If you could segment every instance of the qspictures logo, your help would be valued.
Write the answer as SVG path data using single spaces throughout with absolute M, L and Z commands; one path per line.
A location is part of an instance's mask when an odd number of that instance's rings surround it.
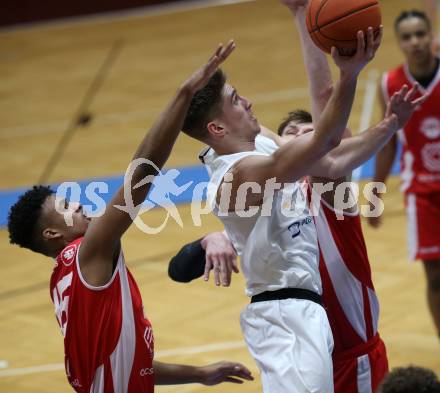
M 282 206 L 295 206 L 299 195 L 303 200 L 305 191 L 298 193 L 298 188 L 305 189 L 298 183 L 278 183 L 275 178 L 268 179 L 264 185 L 253 182 L 242 182 L 238 188 L 235 199 L 235 203 L 231 204 L 232 174 L 228 173 L 219 189 L 211 182 L 200 182 L 190 181 L 180 185 L 179 177 L 181 173 L 176 169 L 171 169 L 163 173 L 152 161 L 142 158 L 133 161 L 128 167 L 124 177 L 124 205 L 112 206 L 129 215 L 136 227 L 146 234 L 158 234 L 165 228 L 171 218 L 182 228 L 183 221 L 173 198 L 192 190 L 190 201 L 191 215 L 194 226 L 201 226 L 203 215 L 209 214 L 215 210 L 217 215 L 222 217 L 234 214 L 240 217 L 252 217 L 256 215 L 271 216 L 275 205 L 274 200 L 276 193 L 282 189 Z M 311 206 L 309 216 L 318 216 L 323 193 L 330 193 L 333 197 L 333 206 L 336 212 L 340 212 L 358 206 L 360 214 L 366 217 L 379 217 L 384 209 L 383 201 L 376 194 L 387 192 L 384 183 L 373 182 L 367 183 L 361 190 L 358 184 L 353 182 L 327 183 L 312 183 L 311 188 Z M 102 195 L 108 194 L 109 186 L 104 182 L 92 182 L 85 188 L 85 195 L 90 203 L 83 206 L 89 217 L 95 218 L 103 215 L 108 207 Z M 74 182 L 64 182 L 57 188 L 56 200 L 63 200 L 69 196 L 79 201 L 82 193 L 81 186 Z M 56 203 L 56 210 L 63 215 L 67 225 L 73 225 L 72 216 L 78 205 L 70 204 L 66 209 L 64 203 Z M 160 223 L 154 226 L 150 225 L 144 220 L 145 214 L 154 208 L 161 208 L 165 213 Z M 150 184 L 150 192 L 143 203 L 135 205 L 132 191 Z M 157 173 L 157 175 L 149 175 L 133 185 L 133 175 L 140 165 L 149 166 L 147 173 Z M 247 202 L 250 194 L 260 194 L 264 203 L 260 205 L 249 206 Z M 290 230 L 293 237 L 304 223 L 294 222 Z M 292 209 L 281 209 L 281 213 L 288 217 Z M 358 204 L 361 191 L 367 203 Z M 344 215 L 337 213 L 337 218 L 344 220 Z

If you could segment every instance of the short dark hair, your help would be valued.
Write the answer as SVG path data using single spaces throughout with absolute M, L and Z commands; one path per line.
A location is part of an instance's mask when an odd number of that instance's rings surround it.
M 383 380 L 378 390 L 378 393 L 440 393 L 440 382 L 434 372 L 425 368 L 414 366 L 410 366 L 408 367 L 401 367 L 393 369 Z
M 44 253 L 39 240 L 35 238 L 35 231 L 40 221 L 42 206 L 48 196 L 52 195 L 54 192 L 50 187 L 38 185 L 40 186 L 34 186 L 19 197 L 18 201 L 11 207 L 8 218 L 8 227 L 10 243 L 19 245 L 20 247 L 27 248 L 35 252 Z
M 219 68 L 210 79 L 206 86 L 197 92 L 194 96 L 188 109 L 186 117 L 184 121 L 183 130 L 186 134 L 199 140 L 204 140 L 207 134 L 206 125 L 211 121 L 214 116 L 218 115 L 221 109 L 222 95 L 223 88 L 226 82 L 226 74 Z
M 302 109 L 298 109 L 288 113 L 286 117 L 279 126 L 277 131 L 279 136 L 281 136 L 284 129 L 291 121 L 294 121 L 300 124 L 308 123 L 312 123 L 312 118 L 311 114 L 307 111 Z
M 419 10 L 413 9 L 412 10 L 408 10 L 402 11 L 396 19 L 394 25 L 395 31 L 397 31 L 399 26 L 400 22 L 406 19 L 414 17 L 422 19 L 427 24 L 429 32 L 431 29 L 431 22 L 425 12 Z

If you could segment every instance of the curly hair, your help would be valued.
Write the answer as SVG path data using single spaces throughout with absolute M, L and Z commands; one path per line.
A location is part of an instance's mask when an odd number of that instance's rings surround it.
M 428 369 L 415 366 L 394 368 L 385 378 L 378 389 L 378 393 L 440 393 L 440 382 L 435 373 Z
M 418 10 L 412 9 L 414 10 L 408 10 L 402 11 L 396 19 L 394 25 L 395 31 L 397 31 L 399 26 L 400 22 L 406 19 L 415 17 L 421 19 L 425 22 L 427 26 L 429 31 L 431 30 L 431 24 L 430 20 L 426 14 L 425 12 Z
M 226 74 L 219 68 L 210 79 L 206 86 L 197 92 L 194 96 L 187 112 L 183 127 L 183 132 L 194 138 L 202 141 L 206 138 L 207 132 L 206 126 L 209 122 L 215 116 L 221 111 L 222 95 L 223 88 L 226 82 Z
M 277 131 L 279 136 L 282 136 L 282 134 L 286 126 L 292 121 L 294 121 L 301 124 L 306 123 L 312 123 L 312 117 L 310 113 L 306 111 L 301 109 L 297 109 L 288 113 L 286 117 L 279 126 Z
M 34 186 L 19 197 L 18 201 L 11 207 L 8 218 L 8 227 L 10 243 L 19 245 L 20 247 L 27 248 L 36 252 L 44 253 L 38 241 L 35 237 L 35 230 L 40 220 L 42 206 L 48 196 L 52 195 L 55 192 L 49 188 L 51 187 L 41 186 Z

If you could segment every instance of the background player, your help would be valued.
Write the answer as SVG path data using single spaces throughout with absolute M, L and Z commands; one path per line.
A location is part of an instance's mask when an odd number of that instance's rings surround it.
M 66 372 L 70 384 L 77 392 L 152 392 L 155 384 L 174 384 L 198 382 L 210 385 L 226 381 L 240 383 L 242 379 L 252 379 L 249 371 L 241 364 L 223 362 L 203 368 L 168 364 L 153 361 L 154 351 L 154 340 L 150 322 L 145 317 L 140 293 L 134 279 L 126 268 L 120 242 L 121 237 L 132 223 L 132 217 L 115 206 L 125 206 L 124 191 L 131 191 L 134 204 L 140 207 L 151 184 L 135 187 L 143 178 L 156 174 L 156 170 L 149 164 L 143 163 L 135 167 L 131 183 L 120 188 L 102 216 L 91 220 L 85 216 L 80 205 L 61 200 L 47 187 L 35 187 L 24 194 L 12 208 L 9 217 L 8 226 L 11 242 L 56 259 L 55 265 L 50 284 L 50 291 L 56 314 L 64 339 Z M 195 72 L 182 86 L 139 146 L 133 159 L 148 159 L 161 168 L 167 159 L 179 133 L 188 107 L 195 92 L 204 86 L 220 64 L 227 58 L 236 45 L 231 41 L 226 47 L 220 46 L 206 65 Z M 69 214 L 73 225 L 68 225 L 65 214 Z
M 406 59 L 405 63 L 383 75 L 380 101 L 383 109 L 387 99 L 404 85 L 413 86 L 416 81 L 420 84 L 422 93 L 428 94 L 428 98 L 414 114 L 399 134 L 403 147 L 401 163 L 402 190 L 404 194 L 408 220 L 408 238 L 410 259 L 422 259 L 427 279 L 427 294 L 429 307 L 438 333 L 440 335 L 440 168 L 440 116 L 438 110 L 440 103 L 440 61 L 432 51 L 432 33 L 429 19 L 422 11 L 403 11 L 395 21 L 395 31 L 399 45 Z M 396 135 L 377 156 L 374 180 L 385 183 L 389 174 L 396 154 L 397 140 Z M 376 228 L 380 225 L 382 217 L 369 218 L 369 223 Z

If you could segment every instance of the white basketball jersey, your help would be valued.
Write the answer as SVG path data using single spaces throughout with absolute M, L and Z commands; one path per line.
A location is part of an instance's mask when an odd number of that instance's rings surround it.
M 309 212 L 305 188 L 298 181 L 273 192 L 273 196 L 265 199 L 262 206 L 249 211 L 240 211 L 228 212 L 220 211 L 215 201 L 215 197 L 210 198 L 214 213 L 223 223 L 228 235 L 241 258 L 242 271 L 247 281 L 246 294 L 252 296 L 267 291 L 271 291 L 289 287 L 307 289 L 321 294 L 321 284 L 318 265 L 319 261 L 319 255 L 316 232 L 313 220 Z M 260 135 L 255 139 L 256 150 L 243 152 L 227 155 L 217 155 L 212 148 L 205 149 L 200 157 L 206 166 L 211 179 L 209 192 L 211 196 L 215 195 L 224 178 L 228 181 L 227 173 L 237 162 L 246 157 L 254 155 L 270 155 L 279 147 L 270 139 Z

